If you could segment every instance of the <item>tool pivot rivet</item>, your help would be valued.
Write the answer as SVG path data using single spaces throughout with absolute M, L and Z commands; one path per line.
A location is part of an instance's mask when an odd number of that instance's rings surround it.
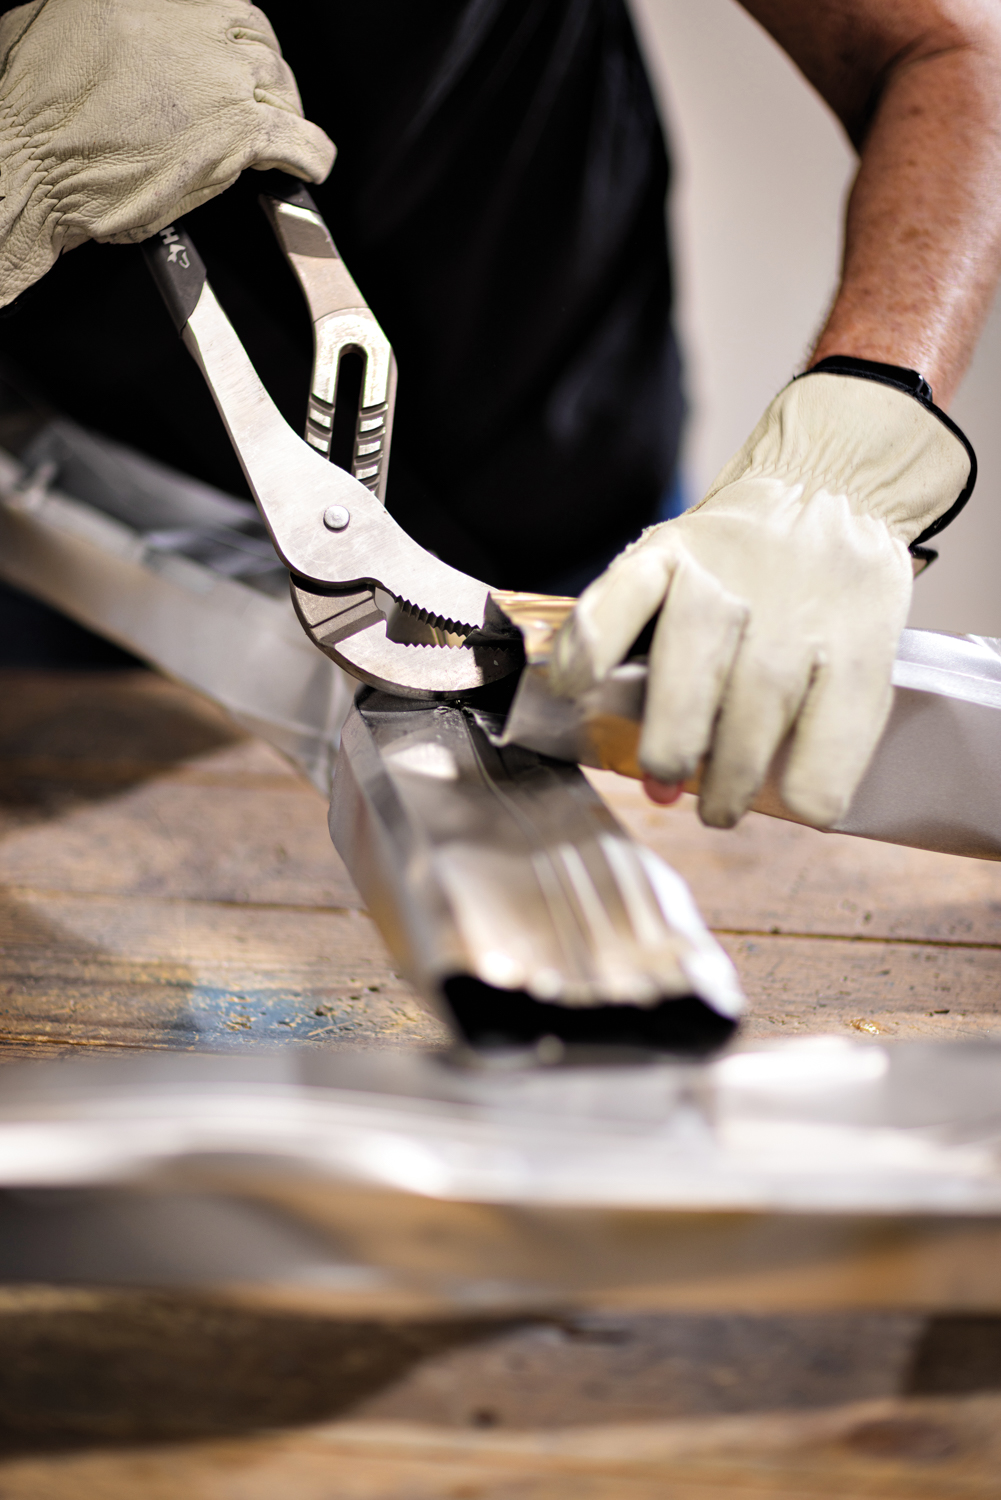
M 345 506 L 335 504 L 327 507 L 323 514 L 323 523 L 326 528 L 332 531 L 342 531 L 347 527 L 350 521 L 350 512 Z

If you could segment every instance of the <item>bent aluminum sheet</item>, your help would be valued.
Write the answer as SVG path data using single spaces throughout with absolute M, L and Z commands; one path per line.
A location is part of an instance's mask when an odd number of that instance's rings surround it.
M 0 575 L 215 700 L 252 733 L 262 736 L 295 761 L 326 796 L 329 792 L 341 725 L 350 705 L 355 684 L 306 640 L 288 597 L 288 578 L 251 507 L 64 420 L 46 422 L 28 445 L 23 463 L 0 448 Z
M 703 1050 L 727 1039 L 744 1002 L 731 961 L 703 924 L 683 880 L 655 855 L 629 838 L 578 769 L 521 749 L 497 750 L 471 712 L 452 705 L 428 705 L 369 691 L 360 695 L 344 728 L 330 811 L 331 837 L 407 978 L 467 1040 L 478 1045 L 524 1043 L 617 1044 Z
M 574 767 L 547 772 L 548 796 L 541 799 L 507 772 L 485 820 L 470 810 L 476 787 L 440 780 L 441 760 L 451 754 L 437 740 L 446 711 L 424 710 L 433 732 L 423 747 L 413 744 L 393 765 L 345 766 L 336 807 L 342 809 L 350 788 L 401 777 L 410 812 L 392 828 L 373 817 L 359 838 L 360 821 L 348 814 L 354 833 L 339 846 L 389 945 L 425 1002 L 452 1023 L 456 1012 L 444 997 L 443 981 L 501 982 L 506 1003 L 523 984 L 554 1002 L 587 1003 L 593 1031 L 599 1000 L 618 1003 L 615 1041 L 630 1023 L 624 1005 L 653 1007 L 662 1000 L 700 994 L 714 1011 L 693 1000 L 683 1029 L 673 1021 L 669 1037 L 701 1045 L 727 1037 L 742 999 L 730 961 L 703 927 L 682 882 L 654 856 L 628 840 Z M 308 642 L 291 610 L 287 576 L 249 507 L 59 418 L 43 423 L 26 447 L 24 465 L 0 451 L 0 573 L 215 699 L 240 722 L 287 753 L 327 793 L 354 685 Z M 443 820 L 435 793 L 446 796 L 444 821 L 463 828 L 447 853 L 438 839 L 433 878 L 406 854 L 411 844 L 428 851 Z M 559 837 L 512 844 L 511 832 L 532 802 L 531 817 L 545 801 Z M 557 1016 L 551 1003 L 544 1030 L 556 1034 L 573 1018 Z M 501 759 L 484 740 L 483 756 L 499 765 Z M 462 712 L 456 710 L 460 741 L 468 737 Z M 74 494 L 51 488 L 56 479 Z
M 701 995 L 711 1008 L 692 999 L 684 1029 L 673 1021 L 669 1037 L 702 1045 L 727 1037 L 742 998 L 730 961 L 705 930 L 680 879 L 651 854 L 628 840 L 574 767 L 548 772 L 548 797 L 535 798 L 529 817 L 545 802 L 559 837 L 513 844 L 511 832 L 535 795 L 505 771 L 505 793 L 493 793 L 491 816 L 481 820 L 469 805 L 476 788 L 440 780 L 440 761 L 450 755 L 433 732 L 424 747 L 413 745 L 392 766 L 344 767 L 338 809 L 351 787 L 399 778 L 409 790 L 409 818 L 390 828 L 374 816 L 359 839 L 360 821 L 348 815 L 354 834 L 339 845 L 390 946 L 425 1002 L 452 1023 L 456 1009 L 444 1000 L 444 981 L 501 982 L 506 1002 L 523 984 L 551 1001 L 589 1004 L 593 1031 L 600 1000 L 617 1003 L 616 1041 L 630 1022 L 624 1006 L 648 1007 L 670 996 L 678 1016 L 684 996 Z M 24 465 L 0 450 L 0 573 L 218 701 L 233 717 L 293 758 L 326 793 L 354 685 L 307 641 L 291 609 L 286 573 L 248 507 L 59 418 L 43 423 L 26 447 Z M 434 854 L 435 880 L 408 856 L 404 833 L 424 851 L 435 841 L 441 792 L 448 803 L 443 822 L 462 826 L 462 837 Z M 557 1016 L 552 1003 L 544 1029 L 555 1034 L 573 1018 Z M 430 708 L 423 719 L 439 729 L 444 720 Z M 54 479 L 72 488 L 73 496 L 51 487 Z M 501 760 L 484 740 L 486 760 Z M 421 827 L 421 806 L 431 821 Z
M 440 1309 L 596 1300 L 644 1306 L 780 1308 L 864 1305 L 1001 1309 L 1001 1047 L 995 1044 L 861 1044 L 838 1038 L 811 1038 L 732 1053 L 712 1064 L 653 1064 L 646 1068 L 472 1070 L 433 1056 L 376 1054 L 349 1058 L 157 1058 L 9 1067 L 0 1088 L 0 1181 L 13 1208 L 80 1203 L 112 1222 L 125 1194 L 172 1194 L 231 1206 L 213 1219 L 222 1242 L 208 1258 L 200 1244 L 174 1246 L 171 1278 L 196 1280 L 219 1262 L 228 1235 L 234 1243 L 234 1280 L 268 1279 L 236 1245 L 248 1204 L 268 1213 L 274 1236 L 298 1241 L 298 1264 L 277 1269 L 308 1297 L 350 1293 L 390 1311 L 405 1287 Z M 108 1245 L 109 1274 L 152 1283 L 164 1257 L 143 1235 L 141 1217 L 129 1243 Z M 0 1249 L 0 1275 L 20 1280 L 31 1271 L 8 1238 Z M 73 1243 L 50 1261 L 52 1279 L 74 1279 Z M 15 1241 L 25 1214 L 7 1213 Z
M 627 839 L 572 764 L 550 769 L 497 756 L 464 709 L 417 707 L 424 718 L 407 720 L 413 742 L 373 758 L 366 729 L 346 756 L 332 815 L 335 840 L 400 966 L 427 1004 L 470 1038 L 706 1047 L 725 1039 L 740 1008 L 739 988 L 727 958 L 703 928 L 681 881 L 651 854 Z M 240 722 L 291 756 L 326 793 L 354 686 L 302 634 L 286 595 L 287 579 L 249 507 L 62 420 L 38 428 L 21 463 L 0 449 L 0 573 L 217 700 Z M 897 701 L 891 723 L 844 830 L 992 858 L 1001 855 L 1001 819 L 995 774 L 1001 659 L 991 643 L 907 631 L 897 666 Z M 586 720 L 547 693 L 537 667 L 527 672 L 500 742 L 523 738 L 555 756 L 607 764 L 608 744 L 634 747 L 645 669 L 630 662 L 600 691 L 599 713 Z M 458 758 L 442 739 L 447 721 L 466 750 Z M 548 821 L 538 822 L 540 780 L 547 780 Z M 783 814 L 772 787 L 758 807 Z M 600 754 L 592 739 L 599 718 L 603 736 Z M 683 997 L 696 997 L 686 1021 Z M 665 1031 L 668 999 L 675 1019 Z M 51 487 L 56 477 L 74 496 Z
M 328 794 L 342 725 L 349 708 L 354 685 L 304 637 L 285 592 L 288 580 L 265 537 L 255 535 L 247 506 L 121 446 L 57 418 L 39 429 L 19 460 L 0 448 L 0 577 L 48 602 L 221 703 L 244 726 L 270 741 L 301 766 L 323 792 Z M 995 767 L 1001 762 L 1001 645 L 989 639 L 906 630 L 894 669 L 895 699 L 890 722 L 840 832 L 989 859 L 1001 858 L 1001 793 Z M 645 687 L 645 663 L 625 663 L 580 707 L 551 695 L 541 665 L 525 670 L 500 743 L 519 743 L 556 758 L 636 774 L 635 750 Z M 773 776 L 755 804 L 759 811 L 788 818 Z
M 893 674 L 894 700 L 889 722 L 846 816 L 834 826 L 834 831 L 920 848 L 997 860 L 1001 853 L 1001 640 L 907 629 L 903 633 Z M 543 663 L 525 670 L 499 744 L 523 744 L 550 755 L 639 776 L 636 751 L 646 687 L 646 661 L 626 662 L 578 704 L 553 695 Z M 783 804 L 779 788 L 782 764 L 780 755 L 753 806 L 760 812 L 800 822 Z

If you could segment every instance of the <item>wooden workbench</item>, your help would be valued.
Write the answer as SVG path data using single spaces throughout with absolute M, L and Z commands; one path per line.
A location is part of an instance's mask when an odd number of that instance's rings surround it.
M 189 1497 L 193 1500 L 507 1500 L 836 1496 L 1001 1497 L 1001 1320 L 866 1314 L 851 1318 L 589 1318 L 506 1325 L 361 1327 L 221 1310 L 185 1297 L 13 1288 L 0 1292 L 0 1497 L 4 1500 Z M 328 838 L 323 800 L 267 746 L 248 739 L 198 697 L 146 671 L 71 672 L 0 672 L 0 1057 L 7 1060 L 133 1049 L 340 1048 L 438 1044 L 445 1036 L 397 976 Z M 1001 1026 L 1001 866 L 873 844 L 750 816 L 731 834 L 702 829 L 688 800 L 671 811 L 649 808 L 636 785 L 602 774 L 595 779 L 623 821 L 688 878 L 700 907 L 735 959 L 750 998 L 749 1036 L 825 1031 L 906 1037 L 987 1037 Z

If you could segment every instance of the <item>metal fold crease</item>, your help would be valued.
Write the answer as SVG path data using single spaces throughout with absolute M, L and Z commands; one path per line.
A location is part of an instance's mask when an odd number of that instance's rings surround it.
M 487 730 L 501 719 L 454 705 L 424 705 L 377 693 L 361 693 L 345 725 L 330 809 L 331 836 L 407 979 L 470 1045 L 491 1047 L 606 1048 L 703 1052 L 731 1036 L 744 1001 L 732 965 L 699 916 L 683 881 L 651 852 L 629 838 L 579 770 L 523 749 L 497 749 Z

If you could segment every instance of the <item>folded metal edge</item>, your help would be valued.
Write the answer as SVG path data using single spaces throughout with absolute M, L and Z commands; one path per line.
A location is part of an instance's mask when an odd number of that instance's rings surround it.
M 669 867 L 626 835 L 579 769 L 523 750 L 498 750 L 472 712 L 454 705 L 420 705 L 384 694 L 361 693 L 344 727 L 330 810 L 331 837 L 404 974 L 429 1006 L 472 1045 L 489 1048 L 623 1048 L 705 1052 L 730 1038 L 744 1003 L 733 965 L 701 921 L 685 884 Z
M 1001 859 L 1001 801 L 997 794 L 997 766 L 1001 757 L 1001 643 L 988 638 L 907 629 L 903 633 L 893 674 L 894 694 L 889 721 L 846 815 L 830 830 L 901 845 L 992 860 Z M 647 661 L 641 657 L 625 662 L 577 702 L 556 696 L 549 685 L 544 633 L 540 628 L 498 742 L 502 746 L 518 744 L 580 764 L 640 778 L 637 750 L 646 691 Z M 756 811 L 791 821 L 804 822 L 785 806 L 780 792 L 784 746 L 752 805 Z M 698 791 L 697 777 L 685 789 Z

